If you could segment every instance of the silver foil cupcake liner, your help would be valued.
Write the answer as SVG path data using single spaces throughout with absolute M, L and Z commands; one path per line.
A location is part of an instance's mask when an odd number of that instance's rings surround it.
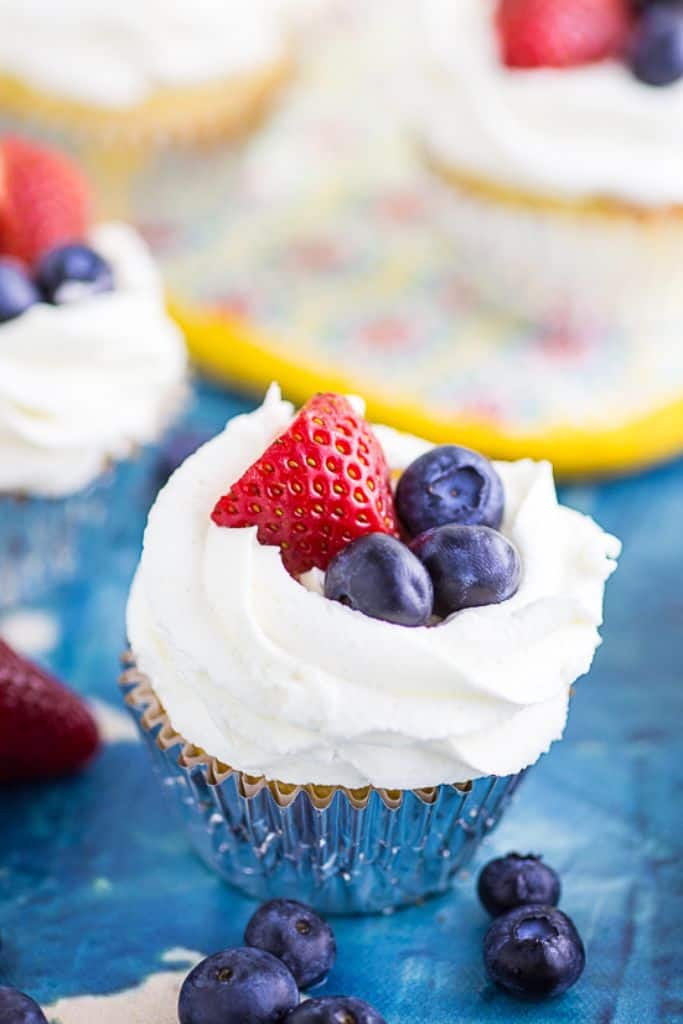
M 122 534 L 135 527 L 137 516 L 145 515 L 166 477 L 159 479 L 166 434 L 162 434 L 157 443 L 135 448 L 128 457 L 118 462 L 105 464 L 100 475 L 82 490 L 62 498 L 38 497 L 0 493 L 0 611 L 49 596 L 51 589 L 86 574 L 90 580 L 96 576 L 104 561 L 116 547 Z M 168 421 L 181 410 L 185 395 L 184 390 L 175 405 L 168 408 Z
M 57 499 L 0 494 L 0 610 L 37 598 L 50 588 L 74 577 L 85 560 L 91 562 L 94 550 L 101 543 L 97 531 L 107 520 L 111 489 L 116 473 L 112 468 L 86 489 L 72 496 Z
M 173 795 L 193 844 L 206 863 L 231 884 L 260 901 L 278 897 L 297 898 L 327 913 L 369 913 L 415 903 L 448 889 L 456 873 L 467 864 L 484 836 L 496 826 L 525 773 L 504 777 L 491 776 L 464 783 L 410 791 L 289 785 L 249 776 L 216 761 L 175 733 L 147 678 L 131 665 L 120 679 L 126 701 L 153 755 L 155 769 L 164 789 Z

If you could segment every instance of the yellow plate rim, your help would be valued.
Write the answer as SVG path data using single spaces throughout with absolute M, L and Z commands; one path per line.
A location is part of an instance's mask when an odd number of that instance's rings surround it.
M 558 475 L 567 478 L 599 474 L 617 474 L 634 471 L 665 461 L 683 453 L 683 396 L 621 424 L 594 430 L 560 425 L 543 432 L 508 431 L 471 419 L 430 414 L 410 400 L 362 386 L 369 417 L 377 422 L 384 422 L 439 443 L 453 441 L 486 452 L 491 458 L 510 459 L 525 457 L 551 460 Z M 257 391 L 273 380 L 278 381 L 286 395 L 300 404 L 320 389 L 357 394 L 361 383 L 336 368 L 319 363 L 303 364 L 274 351 L 266 335 L 243 319 L 227 314 L 200 313 L 172 299 L 170 305 L 171 313 L 186 334 L 191 355 L 202 369 L 226 382 Z

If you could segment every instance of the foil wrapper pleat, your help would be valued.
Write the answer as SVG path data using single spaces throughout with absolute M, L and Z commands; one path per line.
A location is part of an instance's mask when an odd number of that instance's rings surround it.
M 148 680 L 133 665 L 120 679 L 127 703 L 153 755 L 154 766 L 161 783 L 177 805 L 192 842 L 206 863 L 229 883 L 260 900 L 283 897 L 300 899 L 327 913 L 369 913 L 415 903 L 448 889 L 457 872 L 467 864 L 484 836 L 495 827 L 525 773 L 504 777 L 491 776 L 464 783 L 410 791 L 290 785 L 246 775 L 218 762 L 184 740 L 173 729 Z

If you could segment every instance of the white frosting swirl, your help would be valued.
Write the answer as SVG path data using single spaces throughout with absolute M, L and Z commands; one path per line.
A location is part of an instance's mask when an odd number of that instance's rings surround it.
M 0 72 L 13 75 L 41 90 L 76 101 L 119 109 L 135 106 L 161 89 L 197 85 L 218 77 L 238 75 L 279 60 L 283 54 L 284 40 L 279 8 L 284 0 L 248 0 L 242 3 L 221 0 L 109 0 L 0 0 Z
M 414 788 L 515 772 L 535 761 L 564 730 L 570 684 L 588 669 L 598 642 L 604 582 L 613 569 L 620 544 L 585 516 L 557 504 L 550 464 L 527 461 L 497 464 L 506 491 L 505 533 L 518 545 L 525 573 L 518 594 L 504 604 L 462 611 L 436 627 L 408 628 L 368 618 L 301 585 L 285 572 L 277 549 L 258 544 L 255 528 L 225 529 L 210 522 L 212 505 L 290 421 L 293 410 L 273 388 L 259 411 L 233 419 L 224 431 L 186 461 L 159 496 L 149 518 L 143 553 L 128 607 L 128 635 L 141 669 L 148 674 L 177 731 L 210 754 L 243 771 L 291 783 Z M 429 447 L 428 442 L 378 426 L 377 433 L 392 468 L 401 469 Z
M 494 17 L 497 0 L 427 0 L 424 6 L 432 73 L 419 115 L 424 141 L 435 156 L 456 169 L 491 182 L 570 199 L 609 197 L 649 206 L 683 203 L 683 81 L 663 89 L 640 84 L 621 61 L 609 61 L 568 69 L 509 69 L 502 63 Z
M 112 266 L 116 289 L 62 306 L 39 303 L 19 317 L 0 326 L 0 491 L 59 497 L 79 491 L 101 473 L 110 460 L 127 457 L 135 447 L 155 440 L 185 395 L 186 355 L 181 333 L 166 314 L 160 278 L 145 244 L 130 227 L 114 223 L 99 226 L 92 234 L 91 244 Z

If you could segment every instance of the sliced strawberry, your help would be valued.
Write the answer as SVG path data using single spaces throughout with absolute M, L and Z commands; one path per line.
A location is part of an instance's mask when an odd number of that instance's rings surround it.
M 234 527 L 258 526 L 258 540 L 263 544 L 280 546 L 285 567 L 295 576 L 314 567 L 325 570 L 333 556 L 357 537 L 373 532 L 398 533 L 388 469 L 383 452 L 369 425 L 356 414 L 346 398 L 327 392 L 315 396 L 303 407 L 285 432 L 281 434 L 218 502 L 212 514 L 213 521 L 219 526 Z
M 90 759 L 99 745 L 98 731 L 94 719 L 82 701 L 47 672 L 15 653 L 7 644 L 0 640 L 0 783 L 24 780 L 51 778 L 76 771 Z
M 90 201 L 87 183 L 77 166 L 62 153 L 13 136 L 5 136 L 0 142 L 0 254 L 20 259 L 30 266 L 44 253 L 58 245 L 84 240 L 88 230 Z
M 521 68 L 578 66 L 621 54 L 625 46 L 632 22 L 629 0 L 500 0 L 498 10 L 498 27 L 502 45 L 502 57 L 507 66 Z

